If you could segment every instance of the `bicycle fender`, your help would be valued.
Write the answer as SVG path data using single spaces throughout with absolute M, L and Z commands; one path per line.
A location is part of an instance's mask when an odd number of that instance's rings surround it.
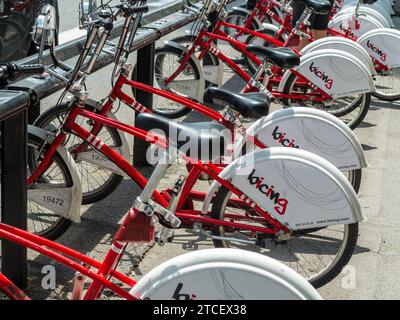
M 235 6 L 235 7 L 231 8 L 233 9 L 232 12 L 237 11 L 244 13 L 247 15 L 249 15 L 252 13 L 248 9 L 240 7 Z M 253 19 L 257 25 L 257 29 L 259 29 L 263 27 L 263 25 L 259 18 L 256 15 Z
M 43 199 L 43 193 L 37 194 L 41 189 L 28 189 L 28 200 L 31 199 L 37 203 L 45 207 L 51 206 L 51 208 L 64 217 L 76 223 L 80 223 L 81 221 L 80 217 L 81 213 L 82 191 L 80 178 L 76 164 L 71 154 L 63 147 L 59 146 L 56 150 L 65 162 L 72 177 L 73 185 L 71 192 L 67 194 L 62 192 L 62 189 L 55 189 L 49 196 L 55 196 L 63 200 L 63 208 L 57 208 L 55 204 L 46 203 Z M 38 137 L 43 140 L 46 140 L 51 143 L 55 139 L 55 135 L 48 131 L 28 124 L 28 133 Z M 53 194 L 54 191 L 57 194 Z
M 205 300 L 260 300 L 288 299 L 301 300 L 322 300 L 321 295 L 304 278 L 284 264 L 272 258 L 253 252 L 231 248 L 211 248 L 213 249 L 198 250 L 174 257 L 154 268 L 136 283 L 130 291 L 131 295 L 140 299 L 161 300 L 175 299 L 180 300 L 188 299 Z
M 314 85 L 324 91 L 335 99 L 352 95 L 357 95 L 376 91 L 371 74 L 365 65 L 356 57 L 348 53 L 334 49 L 322 49 L 309 52 L 300 58 L 300 65 L 294 69 L 307 79 Z M 290 75 L 291 71 L 287 70 L 279 85 L 278 91 L 282 92 Z
M 395 29 L 386 28 L 382 28 L 369 31 L 359 38 L 357 42 L 375 59 L 384 65 L 390 68 L 394 68 L 400 66 L 400 55 L 399 51 L 400 45 L 400 31 Z
M 360 16 L 357 18 L 360 24 L 360 28 L 358 29 L 352 28 L 351 36 L 357 39 L 362 35 L 371 30 L 379 28 L 385 28 L 379 21 L 374 18 L 370 16 Z M 353 13 L 345 13 L 341 14 L 339 13 L 329 23 L 328 27 L 336 30 L 342 32 L 346 30 L 346 25 L 354 23 L 354 17 Z
M 342 171 L 348 171 L 367 167 L 367 164 L 361 143 L 351 129 L 335 116 L 321 110 L 303 107 L 297 107 L 278 110 L 262 118 L 255 122 L 246 130 L 246 134 L 257 137 L 263 143 L 269 147 L 284 147 L 295 148 L 311 152 L 329 161 L 337 168 Z M 235 154 L 239 154 L 246 140 L 243 136 L 235 146 Z
M 295 230 L 327 226 L 337 224 L 348 224 L 361 222 L 367 220 L 363 214 L 355 192 L 351 184 L 341 172 L 330 162 L 310 152 L 293 148 L 274 147 L 249 153 L 235 160 L 222 171 L 219 176 L 224 179 L 229 181 L 244 194 L 241 198 L 251 207 L 256 204 L 266 211 L 274 218 L 291 230 Z
M 327 37 L 312 42 L 302 49 L 301 54 L 302 55 L 315 50 L 328 49 L 334 49 L 344 51 L 348 53 L 353 55 L 362 61 L 367 68 L 371 73 L 372 77 L 376 75 L 375 67 L 368 52 L 358 43 L 346 38 L 340 37 Z
M 200 77 L 199 82 L 197 86 L 197 93 L 194 93 L 192 89 L 191 91 L 190 85 L 187 85 L 188 88 L 187 93 L 190 98 L 195 99 L 200 102 L 204 101 L 203 100 L 204 93 L 205 89 L 205 86 L 204 71 L 199 61 L 196 56 L 192 55 L 190 58 L 194 63 L 198 69 L 200 74 Z M 184 53 L 188 53 L 189 49 L 182 45 L 176 42 L 170 41 L 164 41 L 165 46 L 167 46 L 175 48 L 182 51 Z M 180 87 L 181 91 L 183 88 Z

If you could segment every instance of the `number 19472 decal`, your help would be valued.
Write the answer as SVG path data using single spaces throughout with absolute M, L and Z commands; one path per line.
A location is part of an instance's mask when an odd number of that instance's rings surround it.
M 64 199 L 59 198 L 51 196 L 45 196 L 47 195 L 43 196 L 43 199 L 45 203 L 52 203 L 58 206 L 62 207 L 64 204 Z

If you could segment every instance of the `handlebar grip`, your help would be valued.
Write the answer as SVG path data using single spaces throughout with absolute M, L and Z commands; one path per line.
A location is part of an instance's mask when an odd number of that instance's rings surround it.
M 12 62 L 11 63 L 7 63 L 2 65 L 0 65 L 0 79 L 2 79 L 9 80 L 7 79 L 13 80 L 24 74 L 40 74 L 44 72 L 44 66 L 39 64 L 27 65 L 17 65 L 16 63 Z
M 19 64 L 18 69 L 21 74 L 40 74 L 44 72 L 45 70 L 43 65 L 39 64 L 34 64 L 30 65 L 20 65 Z
M 131 8 L 133 13 L 147 13 L 149 11 L 149 7 L 147 5 L 144 5 L 140 6 L 136 6 Z

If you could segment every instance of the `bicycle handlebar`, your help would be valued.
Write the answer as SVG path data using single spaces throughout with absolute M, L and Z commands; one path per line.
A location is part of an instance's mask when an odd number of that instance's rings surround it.
M 24 65 L 19 65 L 13 62 L 5 64 L 0 64 L 0 79 L 9 80 L 13 80 L 23 75 L 36 74 L 40 74 L 44 72 L 44 66 L 40 64 Z

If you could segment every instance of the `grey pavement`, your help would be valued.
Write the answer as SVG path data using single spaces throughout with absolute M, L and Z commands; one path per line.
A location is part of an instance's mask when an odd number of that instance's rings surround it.
M 399 195 L 400 165 L 400 104 L 384 102 L 373 99 L 370 110 L 362 126 L 355 131 L 364 148 L 369 167 L 363 170 L 363 178 L 359 197 L 364 213 L 368 218 L 368 222 L 360 224 L 359 237 L 356 250 L 349 264 L 342 274 L 319 290 L 324 299 L 400 299 L 400 238 L 398 234 L 400 227 L 400 199 Z M 103 257 L 123 215 L 130 207 L 134 198 L 141 192 L 132 181 L 125 179 L 116 191 L 106 199 L 93 205 L 83 207 L 82 223 L 74 225 L 60 240 L 60 242 L 98 259 Z M 170 258 L 189 251 L 213 247 L 211 241 L 195 235 L 189 230 L 178 230 L 173 242 L 161 247 L 157 245 L 131 245 L 120 265 L 120 270 L 127 273 L 134 271 L 138 277 Z M 54 298 L 67 297 L 73 273 L 56 264 L 57 276 L 57 290 L 43 290 L 37 280 L 42 278 L 41 268 L 50 262 L 45 258 L 31 254 L 30 273 L 32 280 L 30 289 L 34 298 Z M 106 68 L 90 76 L 88 90 L 94 95 L 104 96 L 109 89 L 109 82 L 110 68 Z M 61 25 L 64 31 L 76 26 L 75 14 L 78 0 L 60 0 L 61 13 L 63 17 Z M 161 184 L 161 188 L 172 184 L 183 167 L 170 169 Z M 129 122 L 134 115 L 122 107 L 117 114 L 119 118 Z M 45 100 L 42 106 L 44 110 L 55 103 L 57 94 Z M 353 270 L 356 281 L 355 287 L 347 285 L 348 276 Z M 151 168 L 141 168 L 146 175 L 151 174 Z M 209 183 L 202 182 L 201 188 L 206 189 Z M 171 35 L 172 38 L 183 31 Z

